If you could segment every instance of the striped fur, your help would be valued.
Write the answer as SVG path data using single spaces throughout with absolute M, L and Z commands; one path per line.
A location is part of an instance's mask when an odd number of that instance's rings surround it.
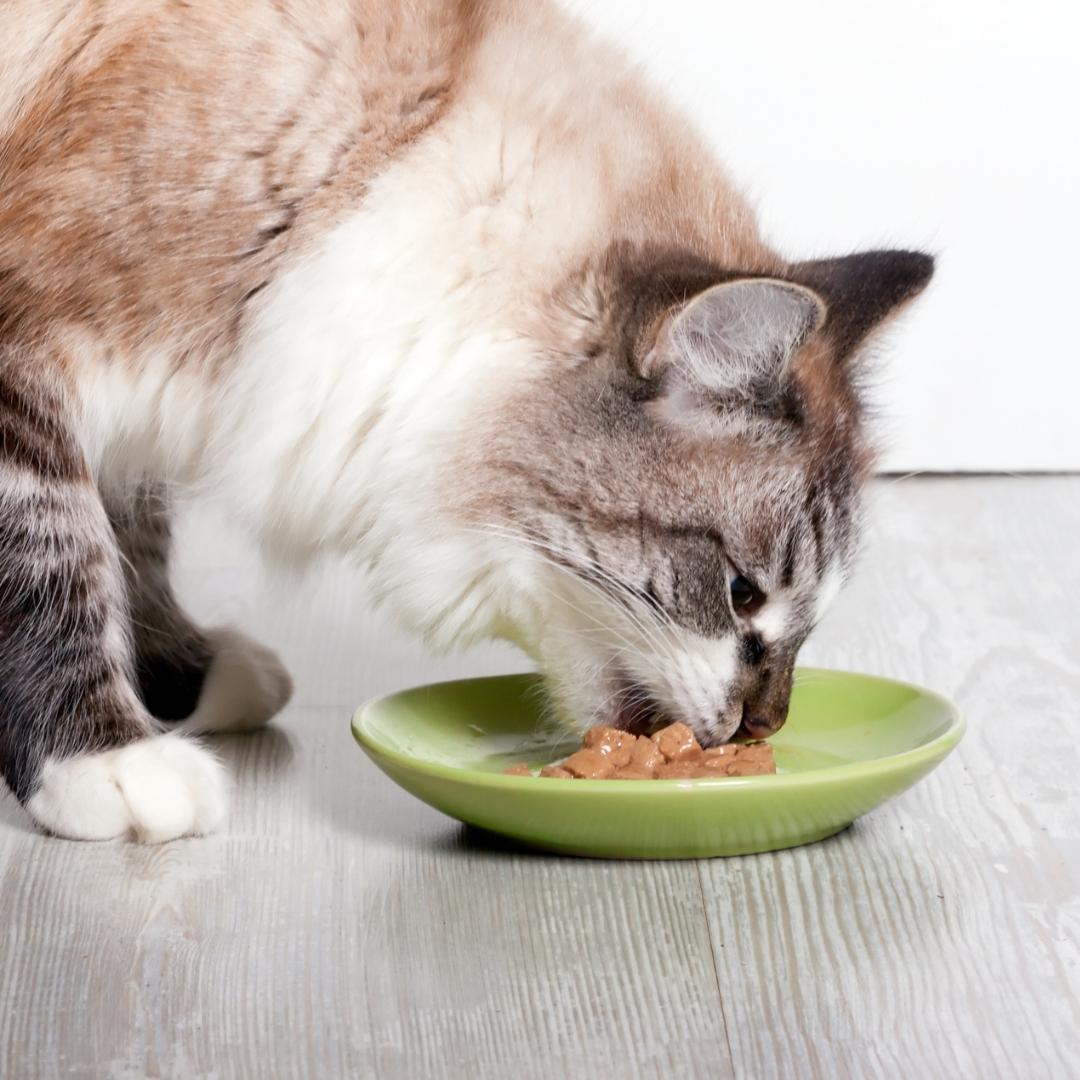
M 8 348 L 0 350 L 0 605 L 0 766 L 15 795 L 24 801 L 33 795 L 44 760 L 118 746 L 153 733 L 153 724 L 134 691 L 129 617 L 121 562 L 109 522 L 73 430 L 74 401 L 51 359 Z

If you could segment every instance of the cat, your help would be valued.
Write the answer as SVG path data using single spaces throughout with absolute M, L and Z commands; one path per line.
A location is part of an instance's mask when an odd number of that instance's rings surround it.
M 934 259 L 918 251 L 878 251 L 792 264 L 761 239 L 753 213 L 702 140 L 621 55 L 548 0 L 245 0 L 8 0 L 0 19 L 0 771 L 38 826 L 64 838 L 157 841 L 214 830 L 226 814 L 227 777 L 198 734 L 263 724 L 288 700 L 291 682 L 274 655 L 235 631 L 194 626 L 169 588 L 170 506 L 177 493 L 218 501 L 276 558 L 299 564 L 340 552 L 366 570 L 373 596 L 437 646 L 501 636 L 519 643 L 546 676 L 555 710 L 570 723 L 641 728 L 661 718 L 684 720 L 706 745 L 776 731 L 787 715 L 795 654 L 845 578 L 857 542 L 861 488 L 875 461 L 861 386 L 866 342 L 930 281 Z

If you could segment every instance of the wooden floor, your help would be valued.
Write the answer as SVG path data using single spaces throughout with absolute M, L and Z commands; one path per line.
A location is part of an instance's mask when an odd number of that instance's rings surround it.
M 68 843 L 35 835 L 10 796 L 0 800 L 0 1077 L 177 1077 L 729 1077 L 1066 1078 L 1080 1070 L 1080 478 L 916 479 L 878 485 L 876 522 L 857 579 L 805 649 L 806 662 L 871 671 L 924 683 L 956 698 L 970 720 L 962 747 L 928 780 L 831 841 L 791 852 L 697 863 L 619 863 L 545 857 L 506 850 L 409 798 L 372 767 L 350 739 L 349 713 L 365 697 L 402 685 L 454 674 L 514 670 L 521 660 L 504 649 L 434 660 L 365 611 L 360 583 L 339 571 L 292 591 L 264 580 L 244 547 L 205 520 L 189 520 L 180 582 L 193 610 L 208 619 L 237 621 L 281 649 L 299 684 L 294 703 L 270 731 L 220 741 L 238 782 L 231 819 L 221 835 L 153 848 Z

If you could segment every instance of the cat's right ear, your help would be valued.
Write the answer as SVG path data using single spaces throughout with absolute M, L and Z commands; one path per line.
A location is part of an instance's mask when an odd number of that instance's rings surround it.
M 692 419 L 695 413 L 728 414 L 739 411 L 759 411 L 774 406 L 787 390 L 789 361 L 797 349 L 824 321 L 827 309 L 819 296 L 811 290 L 776 278 L 738 280 L 710 287 L 666 314 L 658 330 L 654 343 L 639 363 L 639 374 L 659 381 L 666 413 Z
M 926 288 L 933 274 L 935 263 L 932 256 L 923 252 L 904 250 L 876 250 L 828 259 L 797 263 L 791 269 L 792 277 L 813 289 L 824 298 L 828 306 L 828 317 L 823 329 L 839 356 L 843 358 L 855 353 L 868 337 Z

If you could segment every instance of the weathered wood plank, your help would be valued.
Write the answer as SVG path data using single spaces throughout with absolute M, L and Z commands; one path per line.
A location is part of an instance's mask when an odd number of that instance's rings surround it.
M 736 1070 L 746 1076 L 1076 1077 L 1080 1072 L 1080 757 L 1076 736 L 1080 696 L 1080 580 L 1075 555 L 1080 513 L 1080 479 L 918 480 L 886 489 L 865 567 L 807 652 L 816 663 L 869 670 L 927 683 L 956 698 L 969 718 L 969 734 L 955 755 L 923 784 L 829 843 L 773 856 L 702 864 Z

